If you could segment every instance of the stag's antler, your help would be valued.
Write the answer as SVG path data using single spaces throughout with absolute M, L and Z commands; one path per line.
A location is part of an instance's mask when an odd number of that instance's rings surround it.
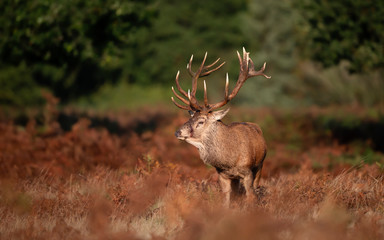
M 240 70 L 238 79 L 234 89 L 232 91 L 229 95 L 229 81 L 228 72 L 226 76 L 225 95 L 224 100 L 215 104 L 209 104 L 207 98 L 207 88 L 204 80 L 204 108 L 199 105 L 195 96 L 197 88 L 197 79 L 201 77 L 206 76 L 222 67 L 225 62 L 221 63 L 220 65 L 213 69 L 209 70 L 211 68 L 220 60 L 220 58 L 208 66 L 204 66 L 205 61 L 207 56 L 207 52 L 205 55 L 202 63 L 197 71 L 198 72 L 193 72 L 191 68 L 193 58 L 193 54 L 187 66 L 188 71 L 192 77 L 192 91 L 187 93 L 180 87 L 179 82 L 179 72 L 177 73 L 176 78 L 176 84 L 178 91 L 188 98 L 188 100 L 184 99 L 184 98 L 177 94 L 172 86 L 172 90 L 176 97 L 188 106 L 178 104 L 172 96 L 172 100 L 177 107 L 187 110 L 200 111 L 212 111 L 225 105 L 236 96 L 240 89 L 247 79 L 252 77 L 259 76 L 263 76 L 267 78 L 272 78 L 263 73 L 267 64 L 265 62 L 263 66 L 259 71 L 255 71 L 254 64 L 252 60 L 249 56 L 249 52 L 246 52 L 245 48 L 243 48 L 243 55 L 242 59 L 239 52 L 237 52 L 238 57 L 240 65 Z
M 234 89 L 232 91 L 230 95 L 228 95 L 228 90 L 229 80 L 228 73 L 226 76 L 225 95 L 224 100 L 218 103 L 210 105 L 209 107 L 209 111 L 219 108 L 225 105 L 236 96 L 240 89 L 247 79 L 257 76 L 263 76 L 267 78 L 271 78 L 271 77 L 264 74 L 265 66 L 266 68 L 266 63 L 264 63 L 262 68 L 258 71 L 255 71 L 254 66 L 254 64 L 252 60 L 249 56 L 249 52 L 246 52 L 245 48 L 243 48 L 243 56 L 241 59 L 241 55 L 237 50 L 237 55 L 239 60 L 240 66 L 240 70 L 238 79 Z
M 176 86 L 180 93 L 184 95 L 188 99 L 186 99 L 181 96 L 177 94 L 172 86 L 172 90 L 176 97 L 188 106 L 181 105 L 176 102 L 173 97 L 171 98 L 175 105 L 178 107 L 186 110 L 201 111 L 208 105 L 206 93 L 205 89 L 205 107 L 201 107 L 198 103 L 197 98 L 196 100 L 197 82 L 198 78 L 206 76 L 219 69 L 226 63 L 224 62 L 218 66 L 213 69 L 209 69 L 216 65 L 219 62 L 220 58 L 219 58 L 211 64 L 207 66 L 204 66 L 207 56 L 207 52 L 206 52 L 203 60 L 199 68 L 196 72 L 193 72 L 192 68 L 193 54 L 191 57 L 189 62 L 187 66 L 188 71 L 192 78 L 192 91 L 188 91 L 188 93 L 182 89 L 179 83 L 179 70 L 176 76 Z

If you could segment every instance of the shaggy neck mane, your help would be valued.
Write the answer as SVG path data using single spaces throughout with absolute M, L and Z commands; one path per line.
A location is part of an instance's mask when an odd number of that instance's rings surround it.
M 226 126 L 225 124 L 220 121 L 214 121 L 209 127 L 205 133 L 201 138 L 201 147 L 197 149 L 199 149 L 200 156 L 204 162 L 204 163 L 208 163 L 213 160 L 217 156 L 220 151 L 220 147 L 219 147 L 218 143 L 220 143 L 219 138 L 219 133 L 222 128 Z

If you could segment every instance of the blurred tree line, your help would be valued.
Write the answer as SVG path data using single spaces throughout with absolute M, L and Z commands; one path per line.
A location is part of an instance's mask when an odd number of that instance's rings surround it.
M 322 1 L 300 0 L 297 5 L 301 9 L 303 24 L 303 29 L 307 34 L 308 43 L 305 50 L 313 59 L 322 63 L 327 67 L 338 64 L 343 60 L 347 60 L 351 63 L 350 70 L 354 72 L 359 72 L 370 71 L 377 68 L 382 68 L 384 64 L 384 2 L 380 1 L 364 0 Z
M 63 100 L 68 100 L 94 91 L 104 82 L 117 80 L 121 74 L 123 66 L 120 60 L 125 57 L 121 50 L 136 46 L 139 39 L 138 35 L 141 28 L 149 28 L 156 14 L 155 9 L 151 7 L 151 0 L 133 1 L 91 0 L 87 1 L 77 0 L 33 0 L 29 1 L 5 0 L 0 3 L 1 14 L 0 19 L 0 83 L 1 87 L 0 102 L 20 105 L 25 104 L 35 104 L 39 101 L 40 89 L 45 87 Z
M 240 101 L 246 101 L 250 98 L 255 99 L 255 91 L 265 104 L 273 104 L 278 96 L 282 102 L 289 103 L 293 98 L 310 97 L 310 89 L 318 90 L 319 85 L 312 82 L 324 82 L 324 77 L 320 80 L 307 72 L 300 69 L 307 58 L 321 63 L 326 67 L 334 66 L 345 60 L 349 61 L 348 72 L 367 72 L 383 68 L 383 29 L 384 3 L 378 1 L 352 0 L 334 1 L 287 0 L 281 1 L 242 0 L 205 1 L 195 0 L 186 1 L 166 0 L 86 0 L 32 0 L 28 1 L 12 0 L 2 0 L 0 6 L 0 103 L 20 106 L 40 104 L 41 89 L 48 90 L 65 102 L 96 91 L 102 84 L 122 81 L 144 85 L 161 84 L 167 86 L 173 83 L 174 76 L 178 68 L 186 65 L 191 53 L 195 55 L 196 66 L 206 50 L 210 53 L 208 62 L 220 56 L 228 63 L 224 70 L 229 71 L 232 81 L 237 77 L 238 64 L 235 52 L 245 46 L 257 64 L 268 63 L 268 74 L 273 76 L 272 80 L 251 81 Z M 216 77 L 222 81 L 224 73 Z M 383 81 L 379 73 L 379 82 Z

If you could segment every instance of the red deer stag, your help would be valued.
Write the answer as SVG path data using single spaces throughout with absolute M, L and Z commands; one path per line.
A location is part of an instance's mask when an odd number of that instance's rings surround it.
M 243 185 L 248 200 L 253 199 L 254 191 L 258 186 L 260 179 L 263 162 L 267 152 L 267 147 L 261 129 L 257 124 L 245 122 L 233 123 L 226 125 L 221 120 L 227 113 L 229 109 L 214 111 L 214 110 L 224 106 L 236 96 L 242 86 L 248 78 L 259 76 L 270 77 L 264 74 L 266 62 L 259 71 L 254 71 L 254 64 L 250 57 L 243 47 L 243 57 L 237 52 L 240 65 L 240 70 L 238 79 L 233 91 L 229 95 L 229 81 L 228 74 L 226 75 L 225 94 L 224 100 L 218 103 L 212 104 L 208 104 L 206 84 L 204 80 L 204 105 L 200 105 L 196 99 L 197 83 L 198 78 L 206 76 L 217 70 L 223 66 L 225 62 L 214 68 L 213 67 L 219 62 L 220 58 L 208 66 L 204 66 L 207 56 L 207 52 L 199 68 L 196 72 L 192 72 L 192 66 L 193 54 L 187 66 L 188 71 L 192 78 L 192 90 L 187 92 L 180 87 L 179 80 L 179 71 L 176 76 L 176 85 L 178 90 L 184 97 L 180 96 L 172 87 L 173 94 L 185 105 L 180 104 L 171 98 L 174 104 L 181 109 L 188 110 L 191 116 L 189 120 L 175 132 L 175 136 L 179 139 L 187 142 L 198 148 L 200 156 L 204 163 L 208 164 L 216 168 L 219 175 L 219 180 L 222 190 L 225 194 L 225 204 L 229 206 L 232 187 L 232 181 L 238 181 Z

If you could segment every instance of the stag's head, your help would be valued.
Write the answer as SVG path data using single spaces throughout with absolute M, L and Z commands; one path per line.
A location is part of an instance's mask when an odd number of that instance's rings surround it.
M 238 92 L 247 79 L 256 76 L 263 76 L 267 78 L 271 78 L 264 74 L 266 63 L 263 66 L 259 71 L 254 71 L 254 64 L 248 54 L 243 47 L 243 54 L 242 58 L 238 51 L 237 54 L 240 64 L 240 70 L 237 82 L 231 93 L 229 95 L 229 81 L 228 72 L 226 75 L 225 94 L 224 99 L 220 102 L 213 104 L 208 103 L 206 83 L 204 79 L 204 105 L 199 104 L 196 98 L 197 84 L 197 80 L 202 77 L 206 76 L 219 69 L 226 63 L 224 62 L 216 66 L 220 59 L 220 58 L 213 62 L 212 64 L 205 66 L 205 62 L 207 57 L 207 52 L 199 68 L 196 72 L 192 71 L 193 54 L 187 66 L 188 71 L 192 78 L 192 90 L 185 91 L 180 87 L 179 80 L 179 71 L 176 76 L 176 86 L 178 90 L 183 96 L 178 94 L 172 86 L 172 90 L 174 94 L 184 105 L 181 104 L 175 101 L 173 97 L 171 99 L 176 106 L 189 112 L 191 117 L 186 123 L 177 130 L 175 134 L 177 138 L 184 140 L 196 146 L 198 146 L 202 137 L 208 132 L 213 123 L 223 118 L 229 110 L 217 110 L 225 105 L 236 96 Z
M 200 142 L 201 138 L 206 134 L 214 122 L 218 121 L 218 120 L 222 119 L 229 110 L 230 109 L 222 110 L 211 112 L 205 112 L 195 111 L 197 112 L 190 111 L 191 118 L 178 129 L 175 134 L 176 137 L 181 140 L 185 140 L 191 143 L 196 142 Z

